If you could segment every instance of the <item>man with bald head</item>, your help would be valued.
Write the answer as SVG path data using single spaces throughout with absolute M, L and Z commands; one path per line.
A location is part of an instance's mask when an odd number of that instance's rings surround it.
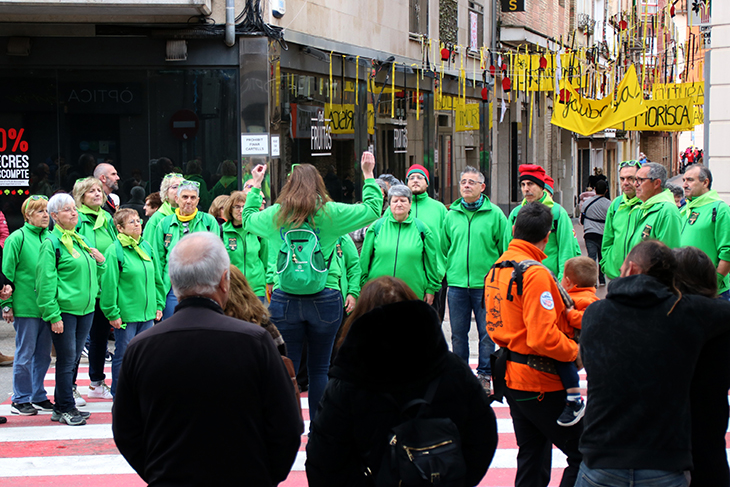
M 286 478 L 297 455 L 303 426 L 291 381 L 270 335 L 264 328 L 223 315 L 223 309 L 228 301 L 230 259 L 219 237 L 210 232 L 198 232 L 183 237 L 169 254 L 169 274 L 173 290 L 179 301 L 173 316 L 135 337 L 126 350 L 114 404 L 112 429 L 118 449 L 145 482 L 151 485 L 277 485 Z M 213 406 L 223 400 L 234 414 L 210 414 Z
M 96 166 L 93 175 L 102 182 L 104 192 L 106 197 L 106 201 L 102 208 L 113 215 L 116 211 L 120 202 L 119 197 L 112 192 L 119 189 L 118 182 L 120 178 L 114 166 L 105 162 Z

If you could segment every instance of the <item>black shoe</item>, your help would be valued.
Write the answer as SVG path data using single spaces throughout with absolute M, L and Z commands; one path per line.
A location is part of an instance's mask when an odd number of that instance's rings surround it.
M 54 404 L 49 400 L 47 398 L 46 400 L 39 402 L 34 402 L 30 403 L 38 410 L 43 411 L 53 411 Z
M 35 415 L 39 412 L 29 403 L 24 403 L 18 404 L 13 402 L 10 409 L 11 413 L 20 415 L 25 416 L 30 416 Z
M 75 410 L 72 410 L 72 414 L 81 416 L 82 418 L 87 419 L 90 417 L 91 413 L 85 411 L 81 411 L 77 409 L 73 409 Z
M 5 417 L 0 417 L 0 424 L 5 424 L 7 422 L 7 418 Z
M 557 425 L 568 427 L 577 424 L 583 416 L 585 412 L 585 404 L 582 398 L 580 398 L 576 401 L 567 401 L 564 409 L 557 421 Z

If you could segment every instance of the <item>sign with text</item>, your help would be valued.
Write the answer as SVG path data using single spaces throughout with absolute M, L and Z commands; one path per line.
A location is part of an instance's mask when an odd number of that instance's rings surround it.
M 464 103 L 462 99 L 456 104 L 455 119 L 455 128 L 456 132 L 461 132 L 475 130 L 479 130 L 480 126 L 480 108 L 479 103 Z
M 24 128 L 0 128 L 0 186 L 8 187 L 19 186 L 29 186 L 30 172 L 30 157 L 27 153 L 29 149 L 29 144 L 24 138 Z M 5 194 L 10 194 L 6 189 Z
M 525 11 L 525 0 L 501 0 L 502 12 L 520 12 Z
M 128 114 L 138 114 L 143 112 L 143 89 L 141 83 L 86 83 L 80 82 L 71 84 L 62 83 L 59 87 L 59 96 L 61 101 L 65 106 L 66 113 Z
M 325 119 L 328 119 L 332 134 L 354 134 L 355 104 L 346 104 L 326 103 L 324 108 L 325 110 Z M 374 104 L 368 103 L 367 113 L 368 119 L 368 134 L 374 134 Z
M 696 99 L 695 104 L 704 104 L 704 82 L 690 82 L 686 83 L 653 84 L 652 97 L 654 100 L 675 99 L 692 97 Z
M 268 145 L 269 139 L 269 134 L 246 134 L 241 134 L 241 152 L 242 156 L 247 156 L 262 155 L 269 156 L 269 151 Z
M 323 111 L 320 111 L 317 117 L 311 119 L 310 136 L 310 140 L 311 156 L 331 156 L 332 142 L 331 128 L 328 123 L 332 120 L 325 119 Z
M 407 153 L 408 143 L 408 129 L 406 124 L 401 120 L 402 125 L 396 126 L 394 130 L 394 153 L 398 154 L 402 154 Z
M 623 124 L 616 126 L 617 129 L 647 131 L 684 131 L 691 130 L 695 124 L 695 113 L 694 98 L 690 97 L 686 98 L 657 100 L 645 100 L 644 103 L 647 108 L 646 112 L 627 121 Z

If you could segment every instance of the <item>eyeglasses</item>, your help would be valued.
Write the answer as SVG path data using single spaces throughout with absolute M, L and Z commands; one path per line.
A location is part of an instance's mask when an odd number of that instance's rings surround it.
M 238 211 L 242 211 L 244 208 L 244 206 L 242 205 L 235 205 L 231 208 L 234 210 Z
M 65 207 L 62 209 L 58 211 L 60 212 L 70 212 L 74 213 L 78 211 L 77 210 L 75 206 L 70 206 L 72 207 Z
M 137 218 L 138 219 L 131 219 L 126 223 L 130 225 L 141 224 L 141 220 Z
M 659 178 L 646 178 L 636 177 L 635 179 L 637 183 L 642 184 L 646 181 L 648 180 L 651 181 L 658 179 Z
M 409 176 L 408 176 L 407 180 L 411 181 L 416 180 L 425 180 L 425 178 L 423 175 L 419 174 L 413 174 Z
M 295 167 L 299 166 L 301 164 L 297 163 L 295 163 L 291 165 L 291 168 L 289 174 L 286 176 L 289 177 L 293 172 Z
M 460 181 L 461 186 L 462 185 L 466 185 L 468 184 L 473 186 L 474 185 L 484 184 L 480 181 L 476 181 L 471 179 L 464 179 Z
M 186 180 L 181 183 L 182 186 L 193 186 L 199 189 L 200 187 L 200 182 L 194 181 Z
M 626 160 L 628 161 L 623 161 L 619 163 L 618 167 L 621 169 L 627 167 L 634 167 L 640 168 L 642 167 L 642 163 L 640 161 L 636 160 Z
M 250 184 L 248 183 L 244 185 L 243 189 L 245 190 L 253 188 L 253 184 Z
M 164 176 L 163 180 L 165 180 L 173 178 L 177 178 L 184 179 L 184 177 L 182 174 L 178 173 L 169 173 Z

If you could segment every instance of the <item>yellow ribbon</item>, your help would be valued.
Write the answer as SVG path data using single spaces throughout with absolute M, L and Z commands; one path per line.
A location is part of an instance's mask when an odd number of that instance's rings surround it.
M 82 237 L 73 230 L 65 230 L 59 225 L 58 227 L 62 235 L 60 240 L 61 242 L 67 250 L 74 258 L 78 258 L 80 255 L 73 247 L 73 242 L 75 239 L 79 246 L 85 250 L 85 251 L 90 252 L 90 248 L 84 241 Z
M 106 223 L 105 214 L 104 216 L 105 211 L 101 208 L 94 210 L 87 206 L 82 204 L 82 205 L 79 209 L 80 212 L 89 215 L 93 215 L 97 217 L 94 223 L 93 230 L 97 230 L 99 228 L 103 227 Z
M 139 246 L 139 240 L 132 237 L 123 233 L 119 233 L 117 237 L 120 243 L 124 247 L 132 247 L 142 259 L 149 262 L 151 259 L 149 255 Z

